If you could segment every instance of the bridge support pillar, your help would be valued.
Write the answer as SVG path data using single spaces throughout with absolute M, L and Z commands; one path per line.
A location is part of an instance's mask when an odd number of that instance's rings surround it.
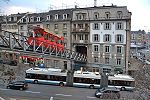
M 73 83 L 74 79 L 73 81 L 74 76 L 74 72 L 73 68 L 74 70 L 73 65 L 73 61 L 70 61 L 70 68 L 68 68 L 66 80 L 66 85 L 69 86 L 73 86 Z M 69 65 L 69 62 L 66 64 Z

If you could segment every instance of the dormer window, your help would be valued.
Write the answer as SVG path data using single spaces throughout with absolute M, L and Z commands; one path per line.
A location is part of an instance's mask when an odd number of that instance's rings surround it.
M 11 21 L 11 17 L 9 17 L 8 21 Z
M 80 21 L 82 19 L 82 15 L 80 13 L 79 18 Z
M 27 22 L 29 22 L 29 18 L 27 16 L 26 21 Z
M 50 15 L 47 15 L 47 20 L 50 20 L 51 19 Z
M 77 13 L 76 15 L 76 19 L 79 20 L 87 19 L 86 18 L 86 13 Z
M 68 14 L 63 14 L 63 19 L 67 19 L 68 18 Z
M 122 11 L 117 11 L 117 18 L 122 18 L 123 14 Z
M 55 14 L 55 19 L 58 19 L 58 14 Z
M 37 21 L 40 21 L 41 18 L 39 17 L 37 17 Z
M 14 17 L 14 21 L 17 21 L 17 17 Z
M 106 16 L 106 19 L 109 19 L 110 17 L 110 12 L 105 12 Z
M 99 13 L 98 12 L 94 12 L 94 19 L 98 19 L 99 17 Z
M 22 18 L 20 22 L 23 23 L 24 19 Z
M 30 20 L 30 22 L 34 22 L 34 17 L 31 17 Z

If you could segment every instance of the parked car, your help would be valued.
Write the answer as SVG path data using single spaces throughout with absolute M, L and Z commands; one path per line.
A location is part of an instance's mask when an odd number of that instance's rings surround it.
M 28 88 L 28 84 L 26 82 L 22 81 L 15 81 L 17 82 L 12 82 L 7 85 L 8 90 L 9 89 L 13 89 L 24 90 Z
M 120 90 L 115 87 L 104 87 L 106 88 L 97 89 L 95 93 L 95 95 L 97 98 L 106 99 L 119 99 L 120 97 Z

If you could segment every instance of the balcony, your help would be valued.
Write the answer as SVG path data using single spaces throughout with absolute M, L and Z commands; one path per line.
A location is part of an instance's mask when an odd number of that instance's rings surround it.
M 78 28 L 74 28 L 73 27 L 72 32 L 90 32 L 89 28 L 84 28 L 82 29 Z
M 89 40 L 73 40 L 72 43 L 75 44 L 89 44 Z

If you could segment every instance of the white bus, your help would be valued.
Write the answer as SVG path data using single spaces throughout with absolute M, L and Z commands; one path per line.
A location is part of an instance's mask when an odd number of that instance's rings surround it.
M 27 70 L 26 69 L 26 74 L 25 81 L 29 83 L 35 83 L 44 84 L 48 84 L 64 86 L 66 85 L 66 78 L 67 74 L 66 72 L 62 72 L 61 69 L 45 68 L 31 68 Z M 81 71 L 75 71 L 74 74 L 74 79 L 73 86 L 80 87 L 97 88 L 101 87 L 100 86 L 100 82 L 101 76 L 96 74 L 93 72 L 82 72 L 81 74 Z M 108 86 L 110 87 L 115 86 L 115 87 L 120 89 L 121 90 L 134 90 L 134 86 L 135 82 L 134 78 L 128 75 L 118 74 L 119 75 L 108 76 Z

